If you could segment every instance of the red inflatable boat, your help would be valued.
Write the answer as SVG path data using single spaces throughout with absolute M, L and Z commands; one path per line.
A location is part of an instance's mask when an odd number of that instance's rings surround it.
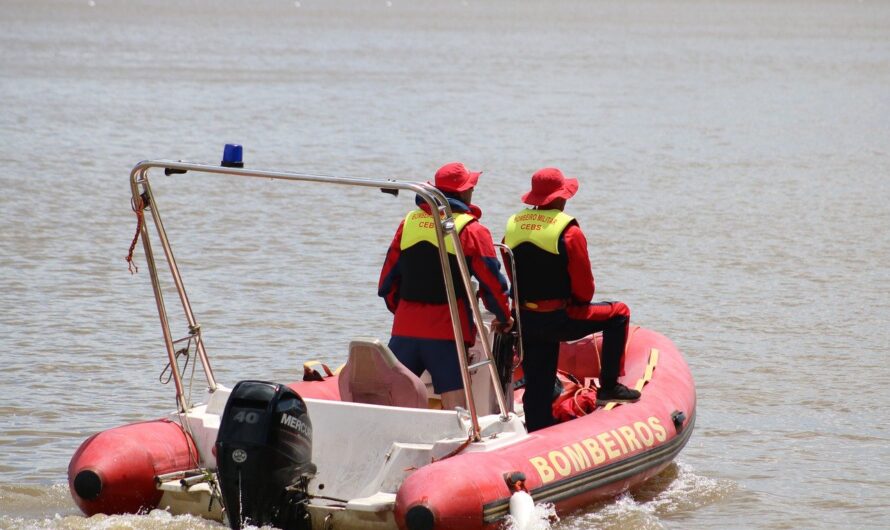
M 597 381 L 599 335 L 562 346 L 559 365 L 568 384 L 557 405 L 565 421 L 530 434 L 524 428 L 519 387 L 515 390 L 508 376 L 511 367 L 495 357 L 487 336 L 462 364 L 469 409 L 442 410 L 428 382 L 405 369 L 379 340 L 350 340 L 346 363 L 336 373 L 317 363 L 307 363 L 305 380 L 284 385 L 266 381 L 242 381 L 230 389 L 216 382 L 149 186 L 148 170 L 163 167 L 168 174 L 190 171 L 412 191 L 443 213 L 439 236 L 449 238 L 447 202 L 426 184 L 350 179 L 160 161 L 139 163 L 130 174 L 135 208 L 140 219 L 153 219 L 189 325 L 187 335 L 175 341 L 170 330 L 146 224 L 139 225 L 154 286 L 180 408 L 165 418 L 111 429 L 88 438 L 72 457 L 68 472 L 72 497 L 85 514 L 135 513 L 157 508 L 226 520 L 233 529 L 249 523 L 291 529 L 397 528 L 415 530 L 497 528 L 512 514 L 515 528 L 521 528 L 521 499 L 530 496 L 535 503 L 551 503 L 559 514 L 617 495 L 659 473 L 678 455 L 692 433 L 695 416 L 695 390 L 689 368 L 672 341 L 656 332 L 631 326 L 622 383 L 642 391 L 637 403 L 594 407 L 590 397 Z M 209 392 L 208 403 L 193 405 L 186 396 L 180 366 L 183 356 L 194 356 L 203 367 Z M 456 277 L 469 281 L 460 259 Z M 477 305 L 473 314 L 482 322 Z

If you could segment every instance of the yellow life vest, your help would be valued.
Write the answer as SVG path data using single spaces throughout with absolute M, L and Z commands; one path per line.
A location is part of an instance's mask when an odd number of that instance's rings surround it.
M 557 209 L 549 210 L 543 210 L 525 209 L 510 217 L 507 224 L 505 239 L 505 244 L 512 249 L 523 243 L 528 242 L 547 252 L 559 255 L 558 248 L 559 237 L 574 218 Z
M 422 209 L 417 209 L 408 213 L 404 222 L 400 244 L 400 249 L 404 250 L 421 242 L 426 241 L 438 248 L 438 241 L 436 236 L 433 216 Z M 473 216 L 467 213 L 458 213 L 454 215 L 455 227 L 458 234 L 467 224 L 475 219 Z M 446 245 L 446 249 L 449 254 L 455 254 L 452 238 L 446 236 L 445 241 Z

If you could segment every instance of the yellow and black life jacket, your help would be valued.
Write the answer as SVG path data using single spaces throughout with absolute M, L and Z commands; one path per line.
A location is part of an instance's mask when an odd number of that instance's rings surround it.
M 400 297 L 405 300 L 430 303 L 447 303 L 447 297 L 438 249 L 438 245 L 433 216 L 422 209 L 417 209 L 408 213 L 404 222 L 400 244 L 401 254 L 399 260 L 401 274 Z M 455 292 L 459 300 L 467 298 L 465 289 L 457 274 L 458 268 L 452 238 L 446 236 L 445 241 L 454 281 Z M 471 222 L 476 219 L 471 215 L 464 212 L 454 214 L 455 228 L 458 234 Z
M 566 214 L 559 210 L 541 210 L 525 209 L 509 218 L 505 235 L 505 244 L 512 250 L 515 261 L 518 288 L 521 302 L 571 298 L 571 286 L 567 267 L 568 263 L 564 248 L 560 251 L 560 237 L 569 225 L 574 221 L 574 217 Z

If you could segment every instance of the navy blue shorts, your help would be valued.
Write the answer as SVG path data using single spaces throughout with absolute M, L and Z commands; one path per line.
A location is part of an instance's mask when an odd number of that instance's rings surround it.
M 389 347 L 402 364 L 419 377 L 425 370 L 429 371 L 433 382 L 434 391 L 438 394 L 463 388 L 459 362 L 455 342 L 450 340 L 423 339 L 397 336 L 392 336 L 389 342 Z

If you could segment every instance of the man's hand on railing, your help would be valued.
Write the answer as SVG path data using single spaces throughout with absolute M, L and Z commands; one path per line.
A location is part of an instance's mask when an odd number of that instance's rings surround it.
M 508 320 L 505 324 L 501 322 L 496 319 L 491 321 L 491 331 L 496 332 L 504 333 L 508 333 L 512 330 L 514 323 L 514 319 L 508 316 Z

